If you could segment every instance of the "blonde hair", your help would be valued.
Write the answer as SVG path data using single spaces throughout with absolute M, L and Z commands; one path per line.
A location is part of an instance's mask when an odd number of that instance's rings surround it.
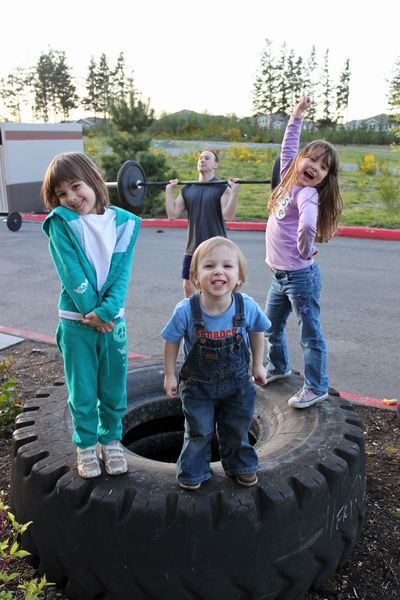
M 96 200 L 96 209 L 99 214 L 103 212 L 103 208 L 110 203 L 108 191 L 98 167 L 87 155 L 79 152 L 65 152 L 55 156 L 47 168 L 43 182 L 41 192 L 45 207 L 51 210 L 56 207 L 60 206 L 60 202 L 55 192 L 55 188 L 63 181 L 73 181 L 77 180 L 85 182 L 95 192 Z
M 268 213 L 272 215 L 281 198 L 289 194 L 294 186 L 298 175 L 299 162 L 304 158 L 317 152 L 319 156 L 323 155 L 325 161 L 327 162 L 329 171 L 322 181 L 315 188 L 318 198 L 318 210 L 316 242 L 328 242 L 332 237 L 338 226 L 343 208 L 343 202 L 339 188 L 338 178 L 339 164 L 339 159 L 335 148 L 329 143 L 324 140 L 315 140 L 300 149 L 281 181 L 272 193 L 268 202 Z
M 240 287 L 245 281 L 247 268 L 246 261 L 242 252 L 238 246 L 232 241 L 227 238 L 220 236 L 215 236 L 201 243 L 194 252 L 191 262 L 190 269 L 190 279 L 196 289 L 200 289 L 196 279 L 200 261 L 209 253 L 218 247 L 225 246 L 231 249 L 238 262 L 239 278 L 241 283 L 236 286 L 235 290 L 240 288 Z

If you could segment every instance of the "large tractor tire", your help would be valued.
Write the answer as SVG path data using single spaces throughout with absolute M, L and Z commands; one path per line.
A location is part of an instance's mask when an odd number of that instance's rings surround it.
M 349 403 L 332 390 L 329 399 L 304 410 L 288 408 L 287 399 L 302 386 L 302 378 L 296 374 L 257 389 L 256 407 L 249 438 L 256 448 L 260 460 L 258 486 L 245 489 L 223 473 L 215 443 L 212 458 L 213 477 L 194 492 L 178 488 L 175 477 L 175 464 L 183 439 L 183 419 L 179 399 L 168 400 L 163 391 L 163 369 L 161 364 L 149 362 L 129 369 L 127 382 L 129 404 L 124 423 L 129 472 L 123 476 L 111 477 L 104 473 L 97 479 L 83 480 L 76 473 L 76 450 L 71 442 L 72 426 L 67 404 L 67 391 L 62 381 L 27 402 L 14 431 L 11 493 L 12 507 L 19 522 L 34 521 L 23 538 L 23 546 L 31 552 L 34 563 L 48 580 L 64 587 L 67 595 L 74 600 L 292 600 L 300 598 L 311 588 L 317 588 L 348 560 L 360 531 L 365 507 L 365 462 L 362 424 Z

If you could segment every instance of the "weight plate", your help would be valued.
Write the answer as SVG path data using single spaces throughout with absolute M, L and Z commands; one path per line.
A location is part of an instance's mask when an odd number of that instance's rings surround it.
M 8 227 L 11 231 L 18 231 L 20 228 L 22 224 L 22 218 L 19 212 L 13 212 L 8 215 L 6 222 Z
M 142 206 L 146 195 L 146 187 L 138 187 L 136 183 L 141 182 L 146 183 L 146 176 L 142 167 L 137 161 L 129 160 L 123 164 L 119 170 L 117 178 L 117 187 L 119 196 L 122 201 L 135 208 Z

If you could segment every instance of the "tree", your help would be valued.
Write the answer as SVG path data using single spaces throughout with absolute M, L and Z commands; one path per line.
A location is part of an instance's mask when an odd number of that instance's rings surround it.
M 88 69 L 88 75 L 86 79 L 86 95 L 82 101 L 84 107 L 88 110 L 92 110 L 94 112 L 95 118 L 100 111 L 99 92 L 98 88 L 97 65 L 92 55 Z
M 397 57 L 395 63 L 393 78 L 390 82 L 388 100 L 389 106 L 399 111 L 400 113 L 400 57 Z
M 318 65 L 316 57 L 316 50 L 315 46 L 312 46 L 310 53 L 305 65 L 303 73 L 305 90 L 307 95 L 311 96 L 313 100 L 310 107 L 307 111 L 307 121 L 308 121 L 314 124 L 316 120 L 317 106 L 317 82 L 316 77 L 317 69 Z
M 277 104 L 277 69 L 274 63 L 274 57 L 272 51 L 272 43 L 269 39 L 265 39 L 265 47 L 262 52 L 258 72 L 253 89 L 253 109 L 255 113 L 262 114 L 271 114 L 276 112 Z
M 350 61 L 351 60 L 347 59 L 343 70 L 340 75 L 338 87 L 337 85 L 336 90 L 336 121 L 339 122 L 343 121 L 344 113 L 348 106 L 349 101 L 349 97 L 350 71 Z
M 109 109 L 110 116 L 115 133 L 107 138 L 107 143 L 113 151 L 103 155 L 101 160 L 107 179 L 115 182 L 120 166 L 127 160 L 139 160 L 147 176 L 159 180 L 166 180 L 166 158 L 161 155 L 156 156 L 149 151 L 151 140 L 151 136 L 148 129 L 154 119 L 154 111 L 150 106 L 150 100 L 146 103 L 140 99 L 140 95 L 131 83 L 131 87 L 124 97 L 115 97 L 110 104 Z M 164 198 L 159 198 L 160 190 L 152 190 L 147 192 L 147 198 L 142 208 L 143 213 L 153 216 L 164 213 Z M 115 194 L 111 197 L 115 203 L 120 203 Z
M 104 118 L 107 118 L 109 111 L 110 99 L 112 95 L 112 77 L 110 69 L 108 63 L 106 55 L 103 52 L 100 57 L 100 58 L 96 75 L 96 85 L 98 93 L 98 103 L 100 111 L 103 112 Z
M 63 115 L 64 120 L 67 120 L 71 109 L 77 108 L 79 99 L 76 90 L 70 71 L 72 71 L 66 62 L 66 56 L 64 51 L 59 51 L 54 53 L 54 71 L 53 75 L 54 79 L 54 107 L 56 114 L 61 111 Z
M 26 71 L 20 67 L 17 67 L 14 72 L 10 73 L 7 77 L 0 80 L 0 95 L 3 100 L 5 107 L 18 122 L 21 122 L 21 108 L 27 101 L 27 86 L 29 81 L 29 77 Z
M 288 58 L 287 55 L 287 47 L 285 43 L 281 47 L 281 51 L 280 58 L 279 62 L 277 66 L 277 70 L 279 77 L 277 88 L 277 112 L 288 115 L 291 107 L 290 104 L 290 87 L 287 75 Z
M 36 116 L 42 118 L 44 122 L 49 122 L 49 109 L 54 101 L 54 51 L 50 49 L 48 53 L 42 52 L 40 55 L 35 68 L 32 81 L 34 96 L 34 104 L 33 109 Z
M 322 89 L 322 95 L 323 111 L 322 118 L 319 122 L 320 126 L 325 127 L 331 126 L 334 122 L 332 118 L 332 87 L 330 75 L 329 70 L 329 48 L 325 52 L 324 59 L 322 77 L 321 85 Z
M 111 101 L 109 109 L 111 119 L 113 123 L 119 131 L 123 131 L 135 133 L 144 131 L 149 128 L 154 119 L 154 111 L 150 106 L 150 100 L 146 103 L 140 100 L 138 92 L 133 88 L 128 91 L 125 97 L 116 97 Z
M 120 51 L 115 69 L 111 72 L 111 94 L 113 98 L 124 98 L 127 90 L 128 82 L 128 78 L 126 72 L 124 53 Z
M 65 51 L 58 51 L 51 49 L 47 52 L 42 52 L 34 69 L 32 75 L 32 86 L 34 94 L 34 113 L 48 123 L 51 110 L 55 116 L 62 112 L 64 119 L 68 118 L 70 110 L 77 107 L 78 99 L 75 86 L 66 59 Z

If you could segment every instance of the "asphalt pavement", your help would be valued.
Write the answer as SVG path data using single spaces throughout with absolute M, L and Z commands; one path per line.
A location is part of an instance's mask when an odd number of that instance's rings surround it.
M 342 237 L 336 237 L 329 244 L 319 245 L 318 263 L 321 269 L 323 284 L 321 304 L 323 329 L 327 338 L 330 382 L 331 386 L 342 392 L 377 398 L 399 398 L 399 350 L 400 328 L 399 308 L 400 290 L 400 243 L 396 241 Z M 9 231 L 3 218 L 0 225 L 0 332 L 16 335 L 53 338 L 57 324 L 57 305 L 59 290 L 59 281 L 48 253 L 47 240 L 41 230 L 39 222 L 24 222 L 20 230 L 16 232 Z M 180 269 L 186 238 L 186 229 L 160 227 L 142 228 L 138 241 L 131 280 L 126 303 L 126 314 L 130 352 L 153 356 L 162 354 L 161 330 L 182 295 Z M 248 264 L 248 279 L 243 289 L 263 307 L 271 279 L 271 274 L 264 261 L 265 255 L 264 232 L 260 231 L 232 231 L 228 235 L 242 248 Z M 297 324 L 291 316 L 287 329 L 292 367 L 302 372 L 302 365 Z

